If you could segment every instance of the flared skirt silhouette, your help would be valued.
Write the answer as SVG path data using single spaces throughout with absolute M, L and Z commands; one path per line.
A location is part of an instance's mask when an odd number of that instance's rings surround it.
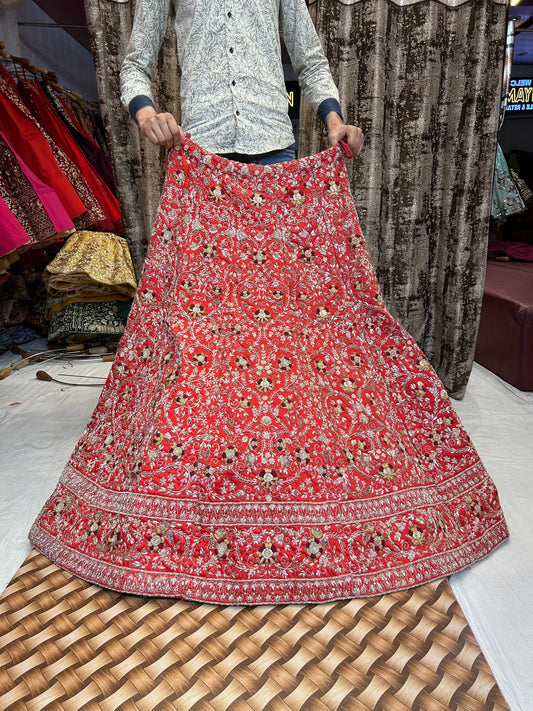
M 91 419 L 56 487 L 33 526 L 29 537 L 35 547 L 60 566 L 91 582 L 123 592 L 234 604 L 319 602 L 349 597 L 371 596 L 415 586 L 463 569 L 487 554 L 508 536 L 496 490 L 438 378 L 417 344 L 385 308 L 354 208 L 341 148 L 335 146 L 313 157 L 270 166 L 246 165 L 211 154 L 187 139 L 169 153 L 164 191 L 141 283 L 113 367 Z

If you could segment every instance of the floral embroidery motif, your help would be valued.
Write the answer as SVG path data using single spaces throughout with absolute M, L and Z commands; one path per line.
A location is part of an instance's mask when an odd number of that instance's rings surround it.
M 307 464 L 310 460 L 311 457 L 308 449 L 301 447 L 296 451 L 295 455 L 298 460 L 303 464 Z
M 397 472 L 395 466 L 390 463 L 386 463 L 381 465 L 380 465 L 378 470 L 380 475 L 384 478 L 388 480 L 393 480 L 396 476 Z
M 227 463 L 231 463 L 235 462 L 238 456 L 238 449 L 233 446 L 226 446 L 222 454 L 222 459 Z
M 321 554 L 323 550 L 323 546 L 320 542 L 323 536 L 323 532 L 317 528 L 313 528 L 311 531 L 311 537 L 308 541 L 306 546 L 308 555 L 312 560 L 316 560 Z
M 341 194 L 342 190 L 341 185 L 332 179 L 330 182 L 329 180 L 329 185 L 327 191 L 328 194 L 332 196 L 337 196 Z
M 248 370 L 250 366 L 250 360 L 244 356 L 240 355 L 235 359 L 235 362 L 237 366 L 240 370 Z
M 302 205 L 305 201 L 305 195 L 301 193 L 299 189 L 294 189 L 291 194 L 291 196 L 289 199 L 292 204 L 297 206 Z
M 347 376 L 348 377 L 344 377 L 340 384 L 341 389 L 345 392 L 350 393 L 354 393 L 357 388 L 357 381 Z
M 267 259 L 267 256 L 264 251 L 260 250 L 258 250 L 253 253 L 252 258 L 253 262 L 259 265 L 264 263 Z
M 331 313 L 330 309 L 324 306 L 318 306 L 315 313 L 316 314 L 316 318 L 320 321 L 326 321 L 331 317 Z
M 197 353 L 193 354 L 192 359 L 193 362 L 196 366 L 201 367 L 205 366 L 207 362 L 207 358 L 205 354 L 200 352 L 201 353 Z
M 68 512 L 72 508 L 74 500 L 73 496 L 66 496 L 53 505 L 53 513 L 57 516 L 61 515 Z
M 175 398 L 175 400 L 176 404 L 181 406 L 186 405 L 190 397 L 190 394 L 185 392 L 178 392 Z
M 158 524 L 154 532 L 152 532 L 151 536 L 147 544 L 150 549 L 161 552 L 162 547 L 169 543 L 165 537 L 165 533 L 169 532 L 169 527 L 162 523 Z
M 192 319 L 198 318 L 205 315 L 205 309 L 203 305 L 199 303 L 194 303 L 187 306 L 187 311 Z
M 171 449 L 170 452 L 172 459 L 177 460 L 182 458 L 185 454 L 185 449 L 184 445 L 180 444 L 174 444 Z
M 376 530 L 375 526 L 372 524 L 367 524 L 365 527 L 365 533 L 363 536 L 363 541 L 370 544 L 373 549 L 378 552 L 382 550 L 385 544 L 385 539 L 382 532 Z
M 269 536 L 264 543 L 258 548 L 257 553 L 259 557 L 259 562 L 263 564 L 269 565 L 275 562 L 275 560 L 279 554 L 279 551 L 276 545 L 271 541 Z
M 218 250 L 216 246 L 211 243 L 209 243 L 203 246 L 202 252 L 203 256 L 207 258 L 213 258 L 217 256 Z
M 274 385 L 272 380 L 268 377 L 262 377 L 257 381 L 256 385 L 257 389 L 261 392 L 267 392 L 273 389 Z
M 300 255 L 300 259 L 308 263 L 312 262 L 315 258 L 315 253 L 313 249 L 308 247 L 304 249 L 303 249 Z
M 230 553 L 231 549 L 230 545 L 228 541 L 226 532 L 223 528 L 219 528 L 214 532 L 215 545 L 216 553 L 219 558 L 223 560 L 227 559 Z
M 250 201 L 254 207 L 263 207 L 266 201 L 264 197 L 259 193 L 252 193 L 254 194 L 250 197 Z
M 409 529 L 408 536 L 416 546 L 423 545 L 426 543 L 426 531 L 420 528 L 416 524 Z
M 220 186 L 216 185 L 217 186 L 212 187 L 209 192 L 209 197 L 216 203 L 217 203 L 225 198 L 225 196 L 223 190 Z
M 254 319 L 260 323 L 266 323 L 271 319 L 271 315 L 269 311 L 265 308 L 258 308 L 254 313 Z
M 116 551 L 119 547 L 122 541 L 121 542 L 122 537 L 122 533 L 119 528 L 111 532 L 107 539 L 106 544 L 108 549 L 112 551 Z
M 292 363 L 289 359 L 284 356 L 282 356 L 282 357 L 278 359 L 277 364 L 280 370 L 283 371 L 287 371 L 291 369 L 292 369 Z
M 79 577 L 126 592 L 228 603 L 316 602 L 352 596 L 375 595 L 416 585 L 466 567 L 489 552 L 508 536 L 497 492 L 426 357 L 385 308 L 352 203 L 343 157 L 335 147 L 313 158 L 270 166 L 243 165 L 210 154 L 184 137 L 187 177 L 184 181 L 181 150 L 170 151 L 165 190 L 139 290 L 110 375 L 94 413 L 55 490 L 31 530 L 32 543 Z
M 265 468 L 260 470 L 259 475 L 259 482 L 264 488 L 269 489 L 274 486 L 278 480 L 278 476 L 275 470 L 271 468 Z

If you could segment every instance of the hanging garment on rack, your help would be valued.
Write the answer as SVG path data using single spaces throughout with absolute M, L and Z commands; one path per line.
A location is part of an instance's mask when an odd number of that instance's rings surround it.
M 18 243 L 16 249 L 18 250 L 27 245 L 39 241 L 30 217 L 17 197 L 13 192 L 11 181 L 7 179 L 4 171 L 0 167 L 0 195 L 3 199 L 5 203 L 24 231 L 26 238 L 23 244 Z M 6 231 L 0 228 L 0 257 L 4 257 L 14 249 L 11 240 L 6 236 Z
M 93 136 L 96 142 L 105 153 L 109 155 L 109 151 L 108 147 L 106 143 L 105 132 L 103 121 L 101 116 L 98 112 L 90 115 L 89 119 L 90 127 Z M 74 112 L 74 107 L 72 107 L 72 108 Z
M 491 215 L 498 225 L 504 223 L 509 216 L 524 212 L 526 208 L 517 186 L 514 181 L 509 169 L 505 156 L 501 147 L 498 142 L 495 167 Z
M 17 93 L 11 77 L 5 68 L 0 64 L 0 127 L 4 135 L 8 137 L 10 143 L 25 162 L 40 179 L 54 189 L 71 218 L 79 217 L 88 211 L 57 162 L 50 146 L 42 132 L 36 125 Z
M 39 84 L 36 80 L 25 80 L 18 82 L 19 93 L 38 121 L 52 139 L 61 149 L 78 169 L 86 182 L 93 196 L 95 197 L 107 218 L 95 227 L 101 230 L 108 230 L 121 229 L 122 223 L 120 209 L 117 199 L 101 179 L 87 159 L 49 101 Z
M 35 242 L 42 242 L 53 238 L 57 239 L 65 236 L 74 231 L 74 225 L 55 192 L 41 181 L 16 153 L 9 144 L 5 136 L 0 131 L 0 193 L 23 226 L 28 235 L 28 241 Z M 6 254 L 0 233 L 0 256 Z
M 18 88 L 20 95 L 39 123 L 55 143 L 78 169 L 106 217 L 95 226 L 97 229 L 106 230 L 121 229 L 121 216 L 118 201 L 99 177 L 51 105 L 37 81 L 18 81 Z
M 67 110 L 66 102 L 52 92 L 44 84 L 43 89 L 51 104 L 85 156 L 114 195 L 116 196 L 116 188 L 111 163 L 108 157 L 94 141 L 90 137 L 86 130 L 78 124 L 74 122 L 73 114 Z
M 24 228 L 2 196 L 0 194 L 0 238 L 1 256 L 5 255 L 21 247 L 32 240 Z
M 124 592 L 234 604 L 323 602 L 347 597 L 372 596 L 421 584 L 462 569 L 482 558 L 509 536 L 496 489 L 451 404 L 444 387 L 413 339 L 386 310 L 358 223 L 340 146 L 302 160 L 265 166 L 238 163 L 213 155 L 184 137 L 181 150 L 169 151 L 165 186 L 141 284 L 111 372 L 94 413 L 53 494 L 45 504 L 30 533 L 32 544 L 57 564 L 86 580 Z
M 529 202 L 533 200 L 533 192 L 523 178 L 512 168 L 510 169 L 511 176 L 516 185 L 516 186 L 525 205 L 529 205 Z
M 77 168 L 37 122 L 19 94 L 13 79 L 7 70 L 0 63 L 0 128 L 10 143 L 23 160 L 42 181 L 54 189 L 77 228 L 84 228 L 105 221 L 106 217 Z

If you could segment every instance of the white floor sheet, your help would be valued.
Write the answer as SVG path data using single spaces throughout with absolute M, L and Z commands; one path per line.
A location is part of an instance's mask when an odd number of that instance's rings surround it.
M 521 393 L 476 363 L 464 400 L 454 404 L 498 488 L 511 533 L 511 539 L 485 559 L 469 569 L 450 578 L 452 588 L 476 636 L 512 711 L 533 711 L 533 460 L 533 393 Z M 56 378 L 66 373 L 105 376 L 109 370 L 109 364 L 79 361 L 73 365 L 52 361 L 45 364 L 33 365 L 12 373 L 0 384 L 0 590 L 4 589 L 30 551 L 27 534 L 42 505 L 54 489 L 61 472 L 98 399 L 100 387 L 68 386 L 37 380 L 34 373 L 41 368 Z M 7 352 L 0 357 L 0 369 L 17 358 Z

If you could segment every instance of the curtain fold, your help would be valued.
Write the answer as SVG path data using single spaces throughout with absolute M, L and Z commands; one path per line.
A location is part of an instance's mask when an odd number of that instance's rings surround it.
M 96 72 L 101 109 L 114 169 L 118 196 L 121 206 L 126 234 L 137 276 L 141 273 L 163 185 L 166 149 L 153 146 L 148 140 L 141 138 L 139 131 L 120 102 L 119 73 L 131 31 L 135 5 L 133 0 L 85 0 L 85 8 Z M 154 84 L 154 95 L 160 110 L 172 112 L 179 119 L 180 112 L 179 95 L 180 74 L 176 54 L 175 38 L 169 24 L 169 28 L 160 52 Z
M 506 30 L 506 0 L 312 0 L 310 8 L 340 91 L 346 122 L 359 124 L 367 137 L 361 158 L 349 167 L 353 194 L 387 305 L 426 353 L 451 395 L 462 398 L 472 367 L 483 291 Z M 315 153 L 328 145 L 325 134 L 309 107 L 304 104 L 301 126 L 300 155 Z

